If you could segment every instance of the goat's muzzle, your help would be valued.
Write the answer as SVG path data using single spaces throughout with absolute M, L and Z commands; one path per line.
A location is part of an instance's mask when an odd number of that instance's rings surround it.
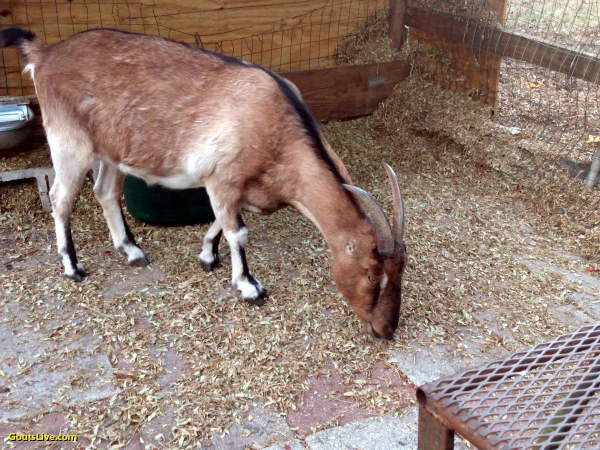
M 372 322 L 367 322 L 366 327 L 367 330 L 369 334 L 373 337 L 377 339 L 384 339 L 390 341 L 393 339 L 394 334 L 394 330 L 390 328 L 390 329 L 385 331 L 379 332 L 374 329 L 371 323 Z

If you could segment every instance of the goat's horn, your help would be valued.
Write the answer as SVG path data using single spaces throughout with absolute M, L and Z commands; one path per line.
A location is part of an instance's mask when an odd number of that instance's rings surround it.
M 379 253 L 386 255 L 392 254 L 394 250 L 394 240 L 391 227 L 387 218 L 382 208 L 372 196 L 365 191 L 355 186 L 343 184 L 344 188 L 348 190 L 352 194 L 354 198 L 370 216 L 371 219 L 374 223 L 377 235 L 377 246 Z
M 399 244 L 403 242 L 404 235 L 405 223 L 403 200 L 400 186 L 396 175 L 391 166 L 384 162 L 381 163 L 386 171 L 390 181 L 392 189 L 393 203 L 393 233 L 396 243 Z

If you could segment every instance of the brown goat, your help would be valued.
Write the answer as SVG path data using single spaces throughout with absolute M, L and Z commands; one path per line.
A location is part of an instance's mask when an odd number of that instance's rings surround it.
M 125 222 L 120 203 L 124 178 L 127 173 L 172 189 L 206 187 L 216 218 L 204 239 L 199 261 L 208 272 L 218 265 L 218 243 L 223 233 L 232 250 L 232 282 L 246 301 L 262 305 L 266 292 L 247 267 L 245 252 L 247 230 L 241 216 L 242 210 L 269 214 L 287 205 L 296 208 L 321 230 L 334 256 L 333 272 L 337 286 L 372 336 L 391 339 L 398 325 L 401 297 L 401 281 L 407 258 L 403 241 L 404 217 L 400 186 L 390 166 L 383 164 L 392 185 L 394 212 L 393 228 L 378 203 L 367 193 L 353 186 L 345 166 L 329 146 L 295 85 L 263 67 L 161 38 L 104 29 L 82 32 L 49 47 L 29 31 L 13 28 L 1 31 L 2 48 L 14 44 L 25 57 L 39 100 L 56 176 L 51 192 L 58 250 L 67 276 L 79 281 L 87 274 L 77 260 L 70 229 L 71 210 L 88 169 L 99 160 L 101 166 L 94 190 L 104 212 L 115 246 L 127 255 L 129 264 L 142 267 L 148 263 L 145 254 L 137 245 Z

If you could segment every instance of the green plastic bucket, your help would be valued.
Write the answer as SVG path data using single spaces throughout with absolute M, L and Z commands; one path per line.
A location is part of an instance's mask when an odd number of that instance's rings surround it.
M 167 226 L 180 226 L 209 223 L 215 220 L 214 215 L 207 192 L 204 188 L 199 188 L 180 190 L 173 190 L 157 185 L 150 186 L 142 179 L 129 175 L 125 179 L 123 188 L 127 209 L 132 216 L 148 224 Z

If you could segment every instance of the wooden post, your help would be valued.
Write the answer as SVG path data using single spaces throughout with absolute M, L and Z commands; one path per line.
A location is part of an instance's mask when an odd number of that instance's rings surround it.
M 426 410 L 424 406 L 420 405 L 419 407 L 418 428 L 418 450 L 453 450 L 454 446 L 454 432 L 446 427 L 433 416 L 430 412 Z
M 462 92 L 470 93 L 473 99 L 495 107 L 497 95 L 501 60 L 501 56 L 486 51 L 476 50 L 463 41 L 463 32 L 460 41 L 448 39 L 441 31 L 442 25 L 452 25 L 436 23 L 436 16 L 443 16 L 434 11 L 414 9 L 409 9 L 407 15 L 407 23 L 411 30 L 409 38 L 412 41 L 418 41 L 425 49 L 442 48 L 451 55 L 449 67 L 433 59 L 427 59 L 432 75 L 432 81 L 446 89 Z M 500 24 L 504 24 L 506 15 L 506 0 L 492 0 L 489 5 L 492 11 L 496 13 Z M 474 23 L 470 25 L 469 29 L 486 30 L 490 25 Z M 419 20 L 419 16 L 428 21 L 424 24 Z M 458 3 L 458 0 L 447 0 L 452 3 Z M 457 23 L 466 22 L 458 19 Z
M 393 44 L 393 48 L 400 50 L 404 43 L 406 38 L 406 22 L 407 0 L 391 0 L 390 8 L 390 12 L 389 35 Z
M 600 173 L 600 147 L 595 151 L 594 155 L 586 181 L 589 187 L 592 188 L 594 187 L 597 181 L 598 174 Z
M 490 61 L 490 65 L 487 74 L 487 81 L 489 92 L 487 102 L 492 106 L 495 119 L 497 116 L 497 105 L 499 86 L 500 73 L 502 57 L 500 56 L 496 56 Z M 506 21 L 507 7 L 506 0 L 492 0 L 492 10 L 497 12 L 499 21 L 502 26 L 504 26 Z

